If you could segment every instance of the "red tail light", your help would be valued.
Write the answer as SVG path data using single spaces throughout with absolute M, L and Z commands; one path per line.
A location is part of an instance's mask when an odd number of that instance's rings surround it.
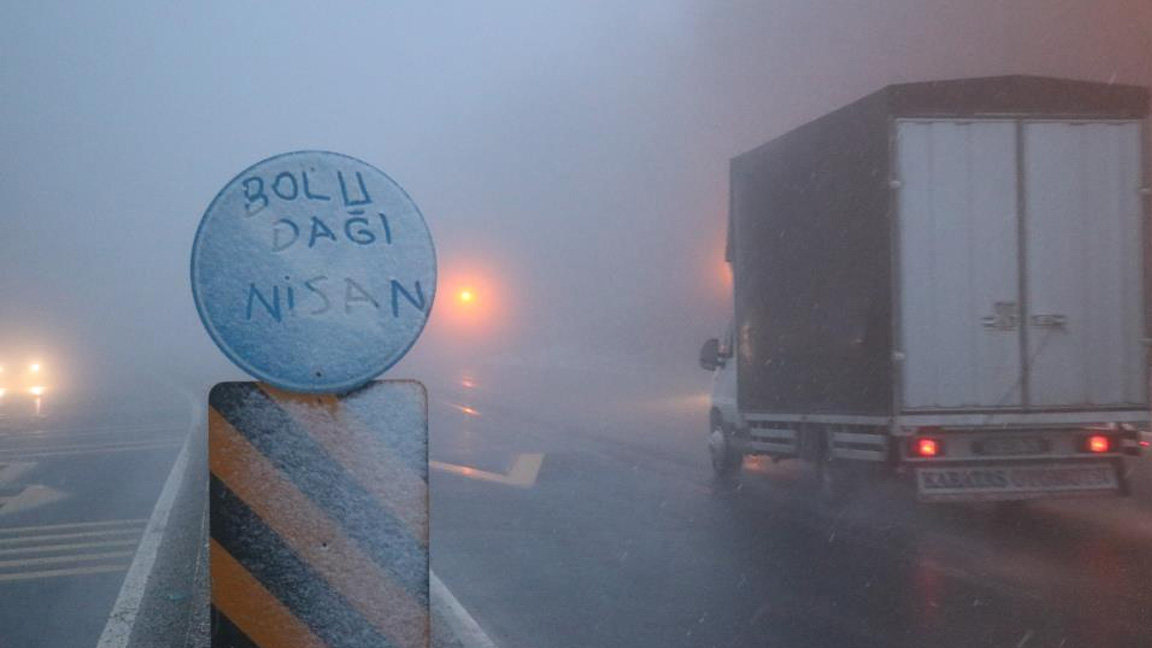
M 943 454 L 943 444 L 938 440 L 931 438 L 922 437 L 914 440 L 913 445 L 913 452 L 917 457 L 928 458 L 936 457 Z
M 1086 438 L 1084 447 L 1087 452 L 1096 453 L 1109 453 L 1112 449 L 1112 441 L 1110 437 L 1105 435 L 1092 435 Z

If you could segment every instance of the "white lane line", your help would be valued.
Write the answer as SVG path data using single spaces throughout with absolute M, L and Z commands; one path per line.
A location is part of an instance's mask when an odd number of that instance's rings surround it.
M 99 527 L 104 526 L 141 526 L 148 520 L 142 519 L 135 519 L 110 520 L 68 523 L 34 526 L 12 527 L 0 527 L 0 534 L 17 533 L 23 533 L 47 531 L 54 531 L 68 529 L 75 529 Z
M 166 450 L 181 444 L 178 439 L 171 442 L 135 445 L 123 447 L 104 447 L 104 449 L 88 450 L 64 450 L 57 452 L 34 452 L 27 454 L 10 454 L 4 456 L 9 459 L 42 459 L 50 457 L 72 457 L 77 454 L 106 454 L 110 452 L 144 452 L 152 450 Z
M 48 430 L 44 429 L 19 432 L 6 432 L 0 431 L 0 439 L 22 440 L 27 439 L 45 439 L 49 437 L 70 437 L 128 435 L 149 432 L 164 432 L 180 434 L 183 430 L 178 426 L 143 426 L 129 427 L 124 427 L 57 429 Z
M 8 574 L 0 574 L 0 582 L 7 582 L 29 580 L 35 580 L 53 577 L 62 577 L 123 571 L 127 568 L 128 564 L 116 564 L 69 569 L 49 570 Z
M 68 450 L 99 449 L 138 445 L 143 445 L 161 443 L 179 444 L 183 441 L 183 437 L 166 436 L 160 437 L 122 441 L 113 441 L 97 443 L 55 444 L 35 446 L 20 446 L 0 449 L 1 454 L 50 452 Z
M 0 451 L 0 459 L 16 459 L 39 458 L 62 456 L 100 454 L 119 452 L 129 452 L 154 450 L 171 448 L 179 444 L 180 440 L 144 443 L 129 446 L 117 447 L 104 447 L 88 449 L 71 449 L 54 451 L 24 452 L 14 452 Z
M 498 648 L 493 641 L 434 572 L 430 572 L 430 598 L 439 600 L 443 604 L 445 620 L 459 641 L 467 648 Z
M 112 558 L 125 558 L 133 555 L 133 550 L 124 551 L 106 552 L 87 554 L 76 554 L 70 555 L 0 561 L 0 568 L 15 568 L 53 564 L 102 560 Z
M 120 540 L 97 542 L 75 543 L 13 548 L 7 549 L 0 549 L 0 556 L 25 554 L 48 553 L 59 551 L 98 548 L 107 548 L 125 546 L 130 546 L 134 547 L 138 542 L 134 539 Z
M 155 562 L 180 485 L 187 471 L 189 453 L 194 439 L 200 438 L 195 432 L 199 423 L 199 416 L 193 422 L 183 447 L 176 459 L 151 515 L 146 529 L 96 648 L 126 648 Z
M 122 529 L 106 529 L 73 533 L 52 534 L 21 536 L 6 538 L 0 538 L 0 545 L 26 544 L 32 542 L 40 542 L 50 540 L 67 540 L 80 538 L 104 536 L 131 535 L 139 534 L 142 530 L 138 528 L 124 528 Z

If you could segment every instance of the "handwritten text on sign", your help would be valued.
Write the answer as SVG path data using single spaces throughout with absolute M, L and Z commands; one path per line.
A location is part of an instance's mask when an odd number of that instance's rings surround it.
M 370 379 L 398 360 L 419 334 L 430 311 L 435 284 L 435 257 L 430 235 L 417 207 L 398 185 L 380 171 L 353 158 L 326 152 L 295 152 L 266 160 L 239 174 L 216 198 L 202 222 L 193 256 L 193 284 L 198 306 L 211 335 L 228 355 L 250 374 L 290 389 L 346 388 Z

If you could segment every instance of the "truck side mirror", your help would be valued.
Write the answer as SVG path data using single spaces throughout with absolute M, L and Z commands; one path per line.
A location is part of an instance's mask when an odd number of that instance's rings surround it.
M 719 349 L 719 340 L 716 338 L 711 338 L 704 343 L 700 351 L 699 362 L 701 367 L 709 371 L 713 371 L 723 365 L 723 361 L 720 356 Z

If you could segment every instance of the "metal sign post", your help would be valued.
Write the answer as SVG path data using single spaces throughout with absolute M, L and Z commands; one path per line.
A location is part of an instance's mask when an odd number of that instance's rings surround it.
M 248 168 L 226 185 L 204 214 L 193 249 L 192 285 L 198 311 L 211 338 L 235 364 L 262 382 L 218 383 L 209 396 L 210 552 L 213 648 L 301 646 L 424 648 L 429 642 L 427 397 L 422 384 L 410 381 L 372 381 L 406 354 L 424 327 L 435 293 L 436 269 L 433 242 L 418 208 L 393 180 L 367 163 L 335 153 L 309 151 L 280 155 Z

